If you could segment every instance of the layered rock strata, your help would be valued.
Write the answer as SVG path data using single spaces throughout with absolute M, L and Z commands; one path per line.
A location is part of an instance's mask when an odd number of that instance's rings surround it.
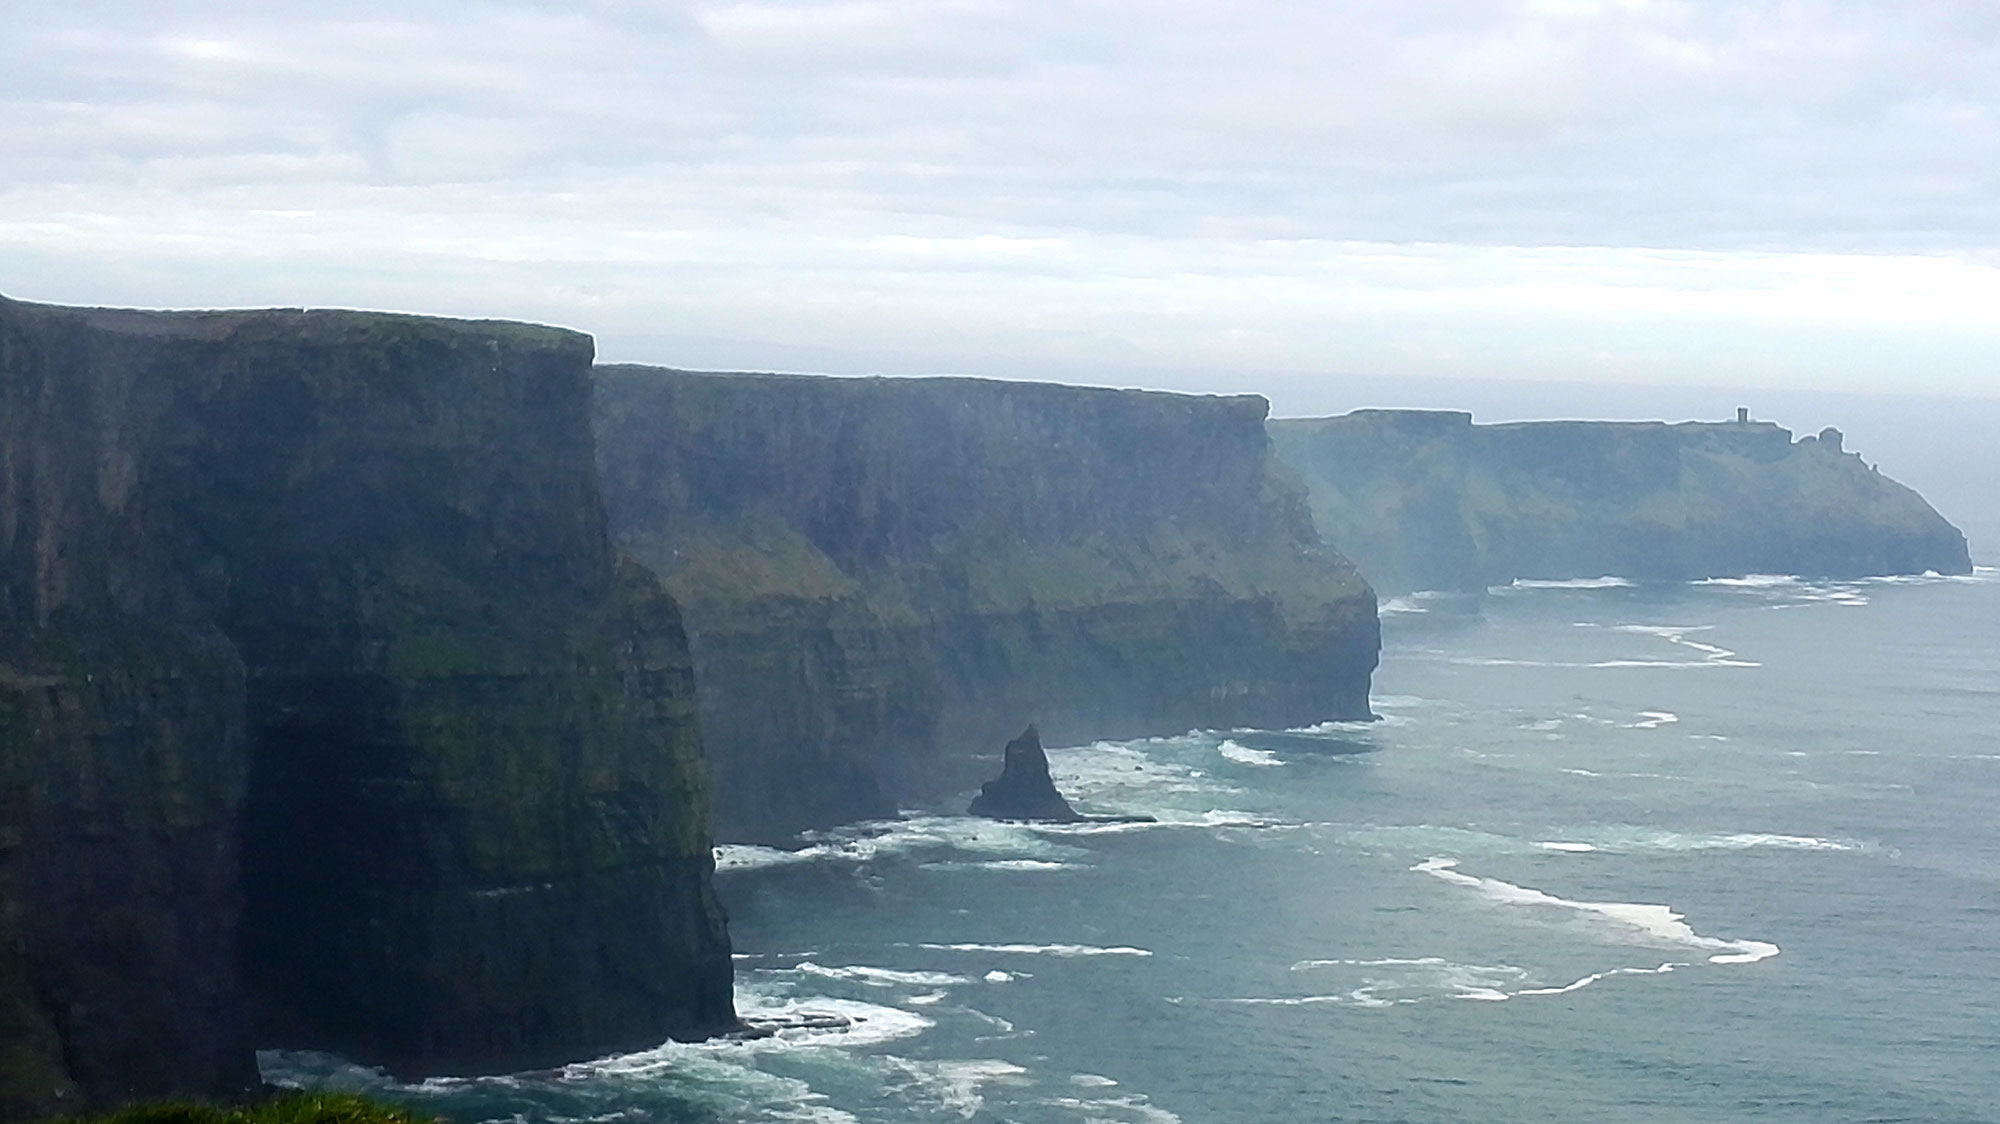
M 715 897 L 689 656 L 675 605 L 648 573 L 613 556 L 591 461 L 589 339 L 545 328 L 341 312 L 159 313 L 61 309 L 0 300 L 0 1118 L 131 1097 L 221 1092 L 255 1081 L 251 1044 L 326 1047 L 406 1073 L 488 1070 L 554 1062 L 731 1027 L 729 950 Z
M 1031 718 L 1057 743 L 1248 725 L 1278 727 L 1364 716 L 1379 638 L 1372 590 L 1314 532 L 1300 492 L 1271 460 L 1261 397 L 1220 398 L 963 379 L 838 379 L 600 367 L 596 431 L 607 500 L 617 541 L 663 577 L 688 616 L 721 838 L 774 842 L 797 830 L 892 814 L 903 804 L 944 799 L 991 775 L 992 751 Z
M 1760 573 L 1842 578 L 1889 574 L 1969 572 L 1965 537 L 1910 489 L 1882 475 L 1844 447 L 1837 429 L 1798 439 L 1778 425 L 1758 422 L 1680 423 L 1545 422 L 1475 426 L 1469 413 L 1365 409 L 1341 417 L 1272 421 L 1270 428 L 1277 453 L 1304 477 L 1320 531 L 1384 591 L 1478 590 L 1519 579 L 1564 579 L 1612 575 L 1645 580 L 1684 580 Z

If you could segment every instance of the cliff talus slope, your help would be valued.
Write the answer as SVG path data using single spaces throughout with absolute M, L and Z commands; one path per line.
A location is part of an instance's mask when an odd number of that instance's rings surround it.
M 75 1089 L 90 1100 L 239 1088 L 253 1079 L 250 1044 L 327 1046 L 411 1073 L 548 1063 L 730 1025 L 728 951 L 713 893 L 689 658 L 676 607 L 649 574 L 612 554 L 591 460 L 589 341 L 570 332 L 333 311 L 163 314 L 59 309 L 0 300 L 0 1117 L 41 1109 Z
M 1795 441 L 1789 431 L 1765 422 L 1679 423 L 1548 422 L 1474 426 L 1468 413 L 1364 409 L 1341 417 L 1272 421 L 1274 447 L 1306 479 L 1318 528 L 1382 590 L 1481 589 L 1520 578 L 1555 579 L 1616 575 L 1635 579 L 1680 580 L 1762 572 L 1829 577 L 1970 570 L 1964 537 L 1914 492 L 1871 469 L 1831 430 Z
M 688 616 L 722 838 L 769 839 L 803 828 L 892 813 L 900 803 L 956 793 L 990 772 L 998 748 L 1031 720 L 1057 743 L 1235 725 L 1281 726 L 1363 715 L 1378 643 L 1373 594 L 1341 557 L 1319 544 L 1299 494 L 1272 469 L 1261 398 L 1214 398 L 962 379 L 833 379 L 600 367 L 597 430 L 606 497 L 618 541 L 663 576 Z

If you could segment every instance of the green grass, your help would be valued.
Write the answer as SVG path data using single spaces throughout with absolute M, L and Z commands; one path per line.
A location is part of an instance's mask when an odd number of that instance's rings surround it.
M 165 1102 L 132 1106 L 100 1117 L 68 1118 L 58 1124 L 434 1124 L 437 1118 L 348 1094 L 294 1092 L 244 1106 L 228 1108 L 193 1102 Z

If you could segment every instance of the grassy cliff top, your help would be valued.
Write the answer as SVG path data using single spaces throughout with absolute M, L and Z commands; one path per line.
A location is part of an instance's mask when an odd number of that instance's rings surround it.
M 642 364 L 599 364 L 599 375 L 627 379 L 710 379 L 729 382 L 731 389 L 749 393 L 804 393 L 834 397 L 933 393 L 1083 399 L 1143 401 L 1165 406 L 1179 405 L 1253 412 L 1260 421 L 1269 415 L 1269 401 L 1258 394 L 1207 394 L 1132 388 L 1086 386 L 1042 381 L 951 375 L 901 376 L 854 376 L 769 372 L 737 372 L 689 370 Z
M 0 294 L 0 312 L 15 310 L 35 315 L 69 318 L 93 328 L 122 335 L 221 340 L 248 329 L 282 332 L 307 341 L 352 340 L 356 335 L 442 337 L 481 337 L 512 347 L 595 349 L 589 335 L 569 329 L 504 320 L 468 319 L 365 310 L 282 308 L 199 310 L 156 310 L 67 306 L 18 300 Z
M 64 1118 L 51 1124 L 436 1124 L 437 1118 L 350 1094 L 306 1092 L 293 1092 L 244 1106 L 224 1107 L 198 1102 L 159 1102 L 134 1105 L 96 1117 Z
M 1321 549 L 1300 495 L 1271 460 L 1263 397 L 1220 397 L 965 378 L 837 378 L 795 375 L 702 373 L 614 364 L 597 368 L 596 429 L 607 498 L 621 541 L 698 609 L 765 596 L 840 596 L 862 592 L 884 610 L 946 603 L 1003 607 L 1196 597 L 1203 591 L 1292 593 L 1316 604 L 1365 592 L 1339 557 Z

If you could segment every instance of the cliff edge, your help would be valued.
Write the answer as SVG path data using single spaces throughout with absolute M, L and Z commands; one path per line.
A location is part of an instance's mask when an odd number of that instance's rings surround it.
M 1474 425 L 1469 414 L 1439 411 L 1363 410 L 1333 418 L 1275 420 L 1269 425 L 1276 451 L 1305 480 L 1319 530 L 1383 591 L 1480 590 L 1520 578 L 1557 579 L 1614 575 L 1639 580 L 1683 580 L 1762 573 L 1840 578 L 1890 574 L 1970 572 L 1965 537 L 1910 489 L 1882 475 L 1845 447 L 1837 429 L 1798 439 L 1778 425 L 1760 422 L 1625 423 L 1572 421 Z
M 992 752 L 1032 717 L 1057 744 L 1239 725 L 1278 727 L 1364 716 L 1379 640 L 1373 592 L 1314 532 L 1301 495 L 1271 460 L 1262 398 L 1194 396 L 955 378 L 845 379 L 600 367 L 596 425 L 606 497 L 617 541 L 662 576 L 688 616 L 720 838 L 773 842 L 801 829 L 894 814 L 900 804 L 960 793 L 991 773 Z
M 731 1027 L 729 949 L 715 902 L 689 655 L 676 606 L 647 572 L 613 555 L 595 476 L 589 423 L 591 341 L 573 333 L 515 325 L 342 312 L 153 313 L 55 308 L 0 299 L 0 1119 L 152 1096 L 222 1093 L 255 1083 L 252 1044 L 325 1047 L 405 1073 L 490 1070 L 554 1062 Z

